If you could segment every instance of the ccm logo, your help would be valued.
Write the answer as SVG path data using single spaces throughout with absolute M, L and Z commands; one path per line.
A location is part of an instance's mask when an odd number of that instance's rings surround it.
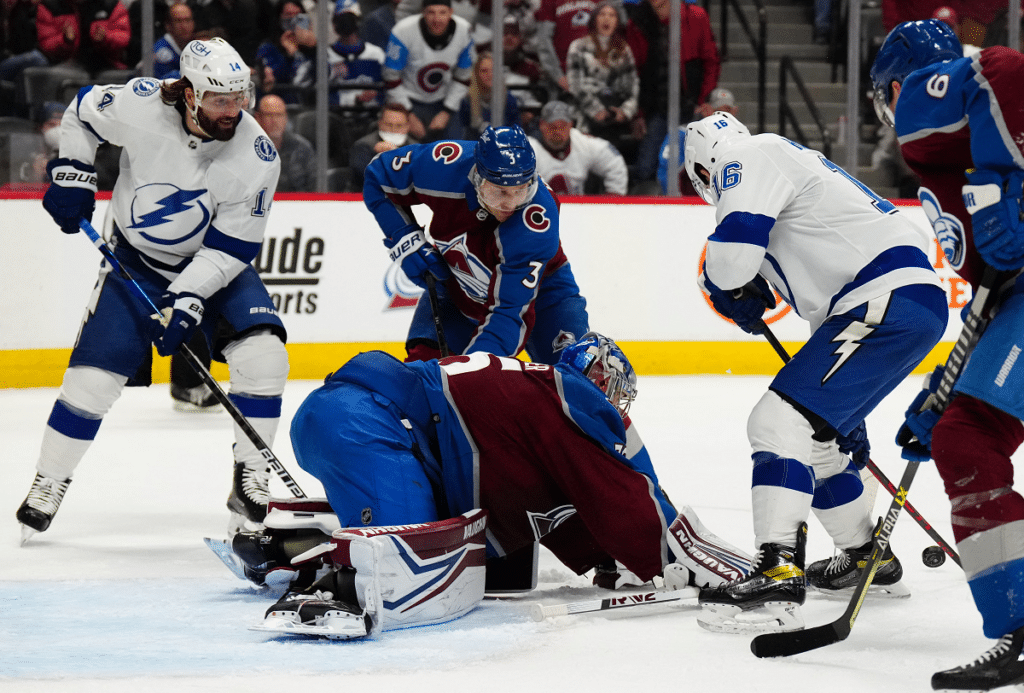
M 77 181 L 92 185 L 97 185 L 97 175 L 85 172 L 58 172 L 54 178 L 54 182 L 62 181 L 73 182 Z

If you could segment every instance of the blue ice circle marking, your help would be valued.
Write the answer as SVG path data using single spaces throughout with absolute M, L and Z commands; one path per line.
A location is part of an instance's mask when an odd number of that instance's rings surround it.
M 260 135 L 255 141 L 254 146 L 257 155 L 263 160 L 268 162 L 272 161 L 276 158 L 277 153 L 271 141 L 265 136 Z

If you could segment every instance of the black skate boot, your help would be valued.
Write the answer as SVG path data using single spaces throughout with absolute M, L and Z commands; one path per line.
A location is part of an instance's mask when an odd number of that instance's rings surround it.
M 869 541 L 860 547 L 837 550 L 832 559 L 823 559 L 810 564 L 806 570 L 807 584 L 827 594 L 848 596 L 858 583 L 861 575 L 871 557 L 873 543 Z M 902 581 L 903 571 L 899 560 L 893 553 L 890 546 L 885 550 L 868 592 L 874 595 L 897 598 L 905 598 L 910 596 L 910 591 Z
M 329 536 L 318 530 L 278 530 L 269 528 L 256 532 L 239 531 L 231 540 L 231 550 L 241 563 L 244 576 L 258 586 L 266 584 L 268 573 L 278 570 L 294 575 L 296 571 L 291 568 L 291 559 L 329 540 Z
M 359 606 L 355 588 L 355 570 L 348 568 L 339 568 L 332 571 L 305 589 L 287 591 L 266 613 L 264 622 L 253 629 L 266 631 L 315 635 L 341 640 L 363 637 L 371 633 L 373 622 L 370 615 Z
M 208 413 L 218 411 L 219 403 L 213 393 L 207 385 L 203 384 L 193 387 L 186 387 L 171 383 L 170 392 L 173 402 L 173 407 L 176 411 L 184 413 Z
M 807 524 L 802 522 L 798 529 L 795 548 L 773 543 L 763 544 L 754 558 L 750 573 L 744 577 L 717 587 L 702 588 L 698 601 L 702 608 L 697 621 L 705 629 L 717 632 L 749 633 L 797 630 L 803 628 L 803 620 L 799 610 L 806 597 L 804 567 Z
M 269 469 L 255 470 L 237 461 L 234 466 L 234 474 L 232 488 L 227 503 L 228 509 L 251 523 L 262 525 L 266 516 L 269 496 Z
M 22 544 L 35 533 L 46 531 L 60 506 L 71 479 L 61 480 L 54 479 L 37 473 L 27 496 L 15 514 L 17 519 L 23 526 L 22 535 Z
M 933 674 L 931 682 L 933 690 L 964 690 L 987 691 L 1002 687 L 1024 683 L 1024 626 L 1001 637 L 994 647 L 984 653 L 972 663 Z

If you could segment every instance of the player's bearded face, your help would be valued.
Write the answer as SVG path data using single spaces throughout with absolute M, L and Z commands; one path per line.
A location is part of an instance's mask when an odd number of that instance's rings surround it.
M 245 92 L 222 93 L 214 93 L 208 92 L 203 95 L 196 116 L 199 126 L 215 140 L 224 141 L 230 140 L 233 136 L 238 122 L 240 110 L 248 105 L 248 96 Z

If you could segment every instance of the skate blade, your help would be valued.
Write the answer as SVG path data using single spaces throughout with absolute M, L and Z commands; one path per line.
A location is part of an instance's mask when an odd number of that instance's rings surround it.
M 249 582 L 249 578 L 245 575 L 241 561 L 234 553 L 229 543 L 225 540 L 215 539 L 204 537 L 203 541 L 234 575 L 240 579 Z
M 36 530 L 23 524 L 21 526 L 21 531 L 20 546 L 24 546 L 28 542 L 31 537 L 37 534 L 37 530 Z
M 698 625 L 711 632 L 746 634 L 753 634 L 802 630 L 805 625 L 800 610 L 800 604 L 790 601 L 773 601 L 756 608 L 744 611 L 738 605 L 708 603 L 702 604 L 702 609 L 697 618 Z
M 198 405 L 191 402 L 185 402 L 178 400 L 173 400 L 172 406 L 173 410 L 180 413 L 193 414 L 207 414 L 220 412 L 222 409 L 219 403 L 217 403 L 207 406 Z
M 335 615 L 328 615 L 312 623 L 300 623 L 290 618 L 270 616 L 261 623 L 250 626 L 248 630 L 282 634 L 321 637 L 334 640 L 348 640 L 366 637 L 368 633 L 365 619 L 361 616 L 339 613 Z
M 872 584 L 867 591 L 866 598 L 885 599 L 908 599 L 911 595 L 911 590 L 901 581 L 890 585 L 880 585 Z M 848 602 L 854 591 L 855 585 L 837 590 L 820 588 L 809 585 L 810 591 L 827 599 Z
M 245 516 L 241 514 L 231 511 L 227 529 L 227 534 L 230 540 L 236 534 L 242 531 L 249 532 L 257 532 L 262 531 L 265 527 L 263 524 L 252 521 Z

